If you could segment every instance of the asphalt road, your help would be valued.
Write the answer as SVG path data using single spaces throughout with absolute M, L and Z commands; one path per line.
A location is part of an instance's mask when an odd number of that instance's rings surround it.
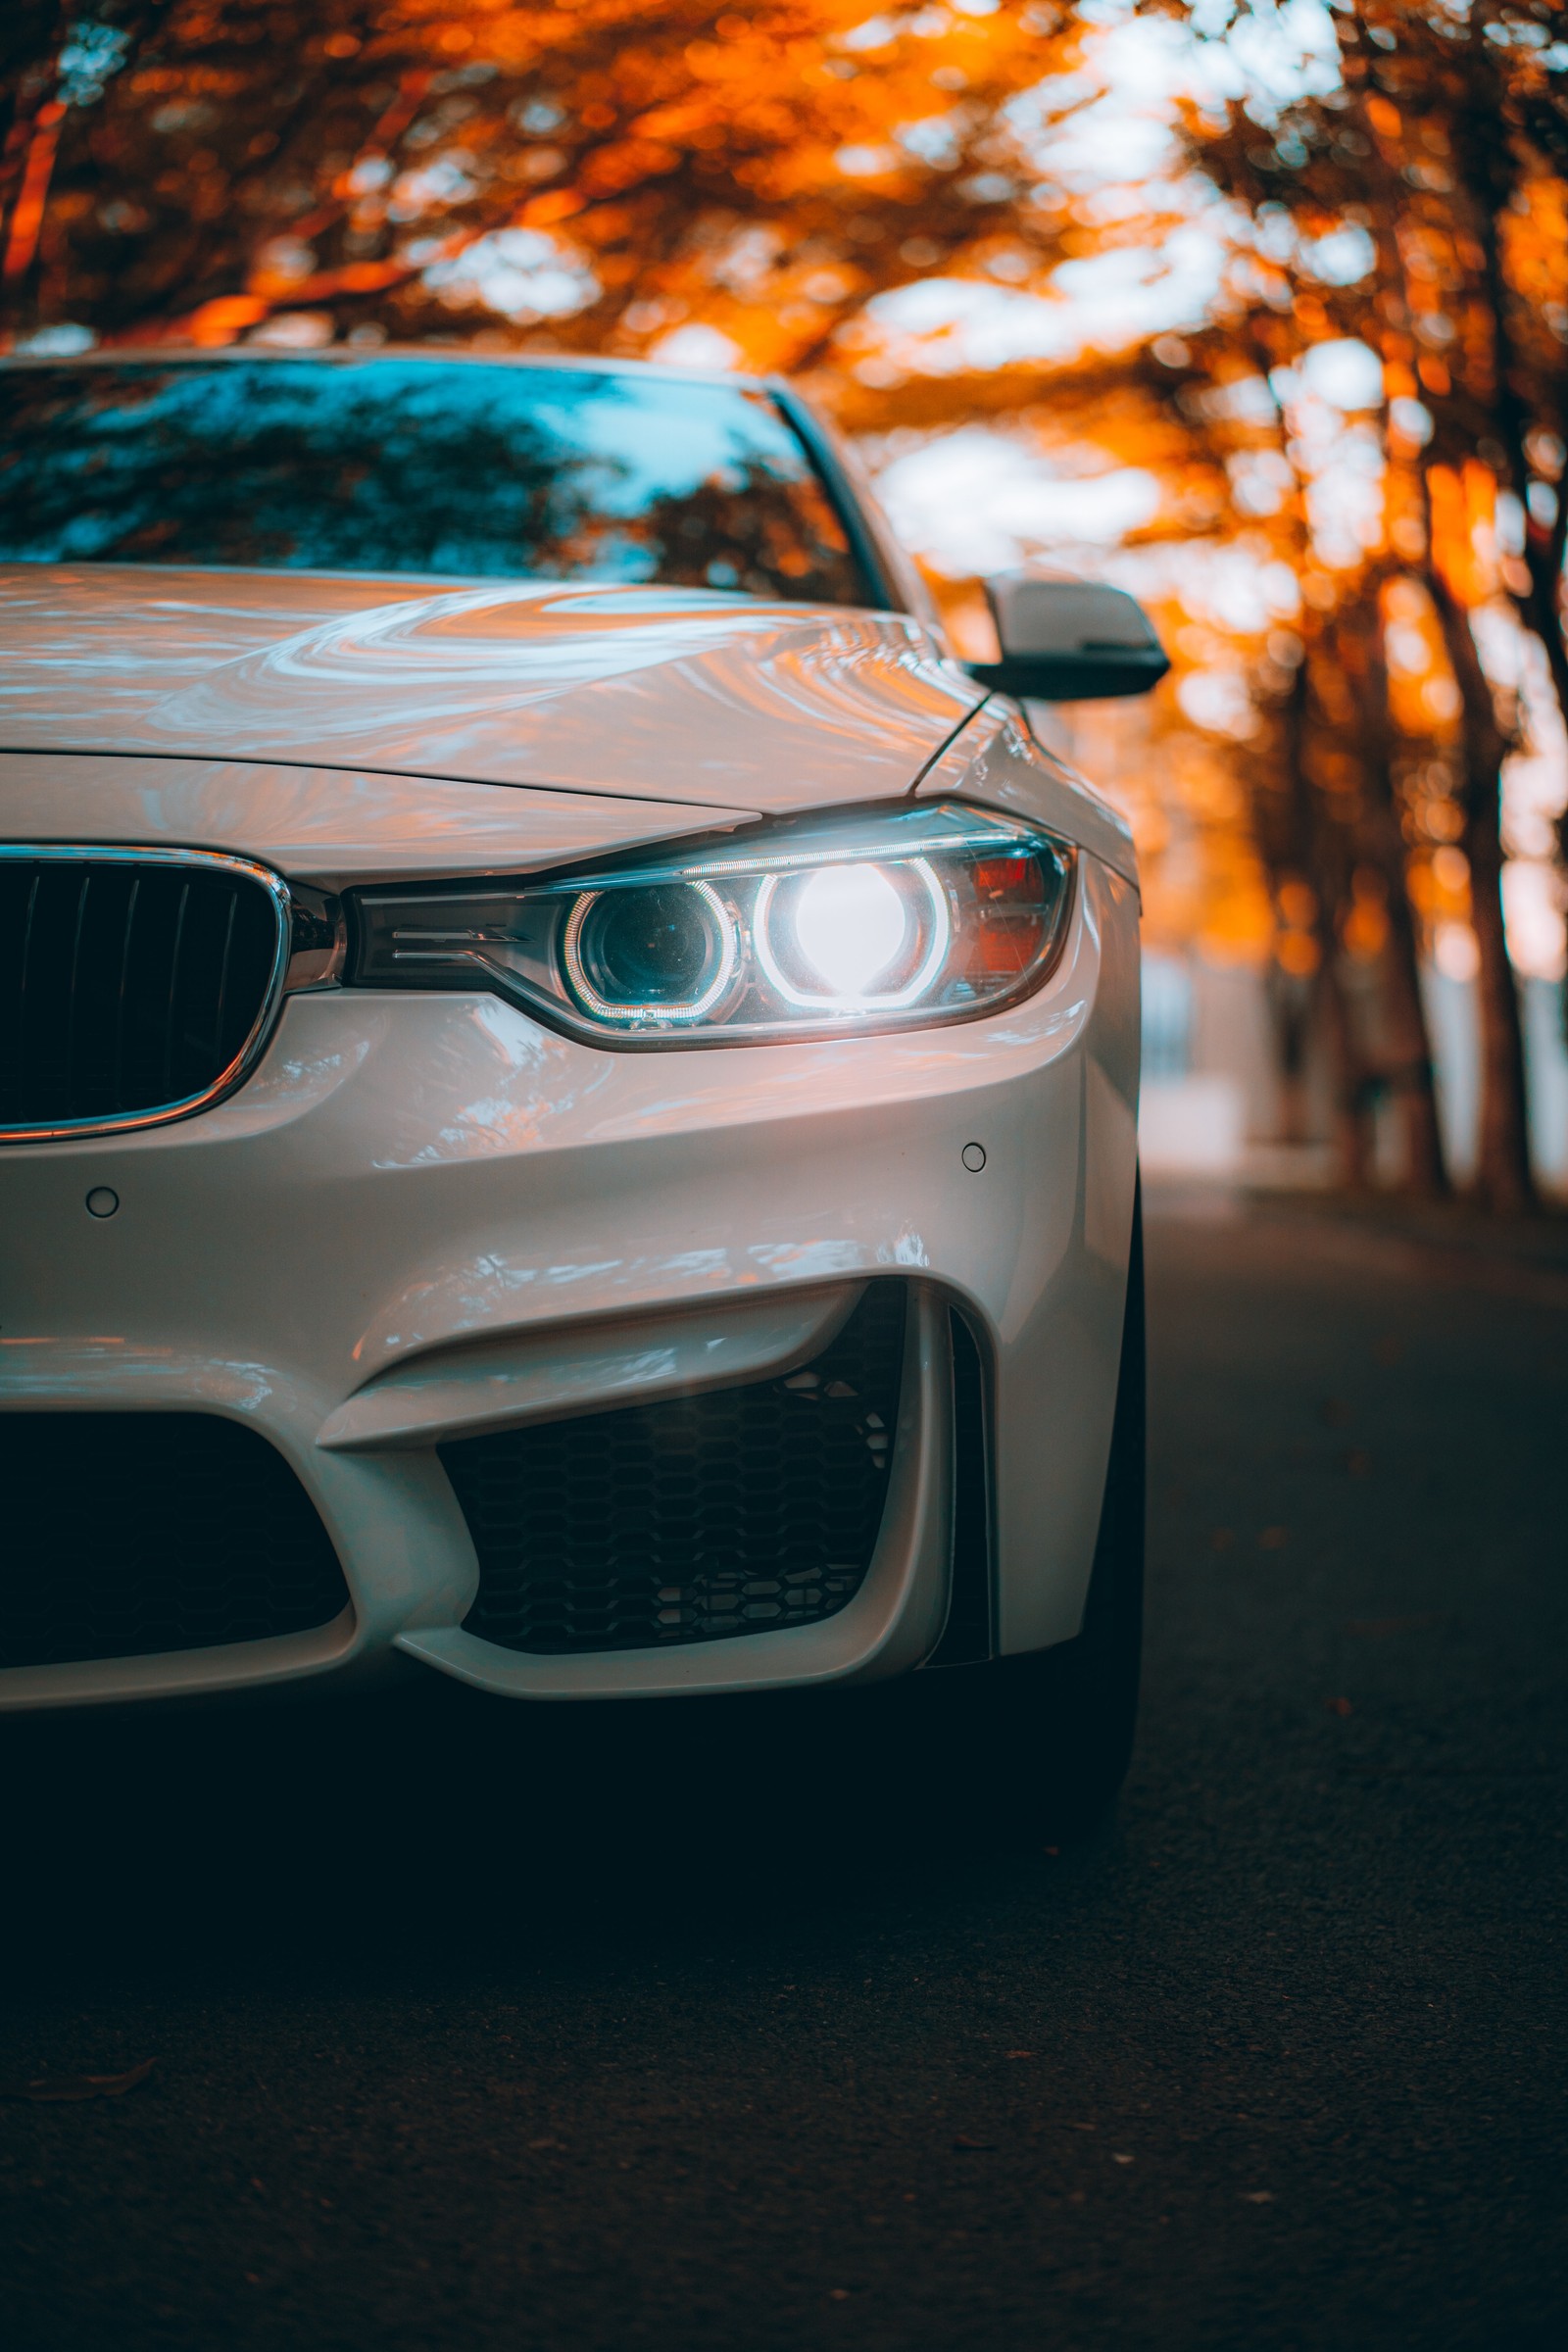
M 0 2322 L 10 2347 L 386 2348 L 1554 2348 L 1568 2340 L 1564 1928 L 1568 1248 L 1279 1207 L 1155 1220 L 1152 1240 L 1154 1478 L 1149 1673 L 1139 1751 L 1115 1826 L 1081 1848 L 1011 1851 L 931 1802 L 934 1767 L 885 1723 L 781 1709 L 518 1719 L 432 1681 L 405 1700 L 6 1725 L 0 2080 L 158 2064 L 121 2099 L 0 2106 Z

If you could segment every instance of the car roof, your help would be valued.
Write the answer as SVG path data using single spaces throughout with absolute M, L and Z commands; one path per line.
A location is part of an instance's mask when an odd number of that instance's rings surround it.
M 299 350 L 252 344 L 212 348 L 191 344 L 171 343 L 130 348 L 102 347 L 74 353 L 15 352 L 0 354 L 0 369 L 77 368 L 135 366 L 270 364 L 365 366 L 415 360 L 467 367 L 577 371 L 637 376 L 671 382 L 694 382 L 772 392 L 774 380 L 719 368 L 698 368 L 642 360 L 566 352 L 482 352 L 431 343 L 385 344 L 368 347 L 340 345 Z

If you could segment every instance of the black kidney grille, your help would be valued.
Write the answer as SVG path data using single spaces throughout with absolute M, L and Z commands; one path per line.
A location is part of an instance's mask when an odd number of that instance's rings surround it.
M 0 1545 L 0 1667 L 14 1667 L 150 1655 L 301 1634 L 338 1617 L 350 1598 L 334 1549 L 298 1478 L 272 1446 L 254 1431 L 208 1414 L 0 1413 L 0 1494 L 4 1494 L 5 1541 Z
M 240 869 L 192 863 L 97 859 L 81 858 L 0 857 L 0 1129 L 110 1119 L 185 1102 L 212 1089 L 240 1054 L 268 1000 L 277 967 L 281 914 L 269 889 Z
M 810 1365 L 789 1376 L 643 1406 L 450 1443 L 439 1449 L 478 1551 L 482 1577 L 466 1629 L 510 1650 L 555 1653 L 660 1647 L 811 1624 L 846 1606 L 864 1579 L 880 1527 L 899 1401 L 906 1305 L 904 1283 L 874 1280 L 838 1337 Z

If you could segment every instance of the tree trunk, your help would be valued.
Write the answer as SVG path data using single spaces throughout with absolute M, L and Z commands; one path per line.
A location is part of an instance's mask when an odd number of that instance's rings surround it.
M 1319 976 L 1319 1010 L 1336 1075 L 1336 1142 L 1343 1183 L 1354 1190 L 1366 1190 L 1371 1183 L 1373 1155 L 1369 1078 L 1358 1050 L 1353 1025 L 1333 946 Z
M 1529 1152 L 1527 1096 L 1522 1028 L 1517 988 L 1507 953 L 1501 897 L 1500 770 L 1508 747 L 1496 719 L 1491 689 L 1480 662 L 1467 613 L 1436 569 L 1429 569 L 1426 583 L 1442 623 L 1448 658 L 1462 700 L 1463 797 L 1466 824 L 1464 844 L 1470 866 L 1472 918 L 1479 954 L 1478 986 L 1483 1074 L 1482 1102 L 1476 1191 L 1486 1207 L 1514 1214 L 1532 1204 L 1535 1198 Z
M 1391 808 L 1393 841 L 1380 860 L 1388 886 L 1387 907 L 1390 925 L 1386 981 L 1389 1010 L 1395 1041 L 1392 1082 L 1400 1107 L 1405 1149 L 1405 1189 L 1423 1198 L 1437 1198 L 1447 1192 L 1447 1179 L 1437 1103 L 1433 1057 L 1420 985 L 1418 944 L 1407 889 L 1403 840 Z
M 1543 642 L 1556 699 L 1566 727 L 1568 723 L 1568 653 L 1560 599 L 1568 520 L 1568 480 L 1558 484 L 1559 514 L 1548 531 L 1531 522 L 1527 528 L 1525 560 L 1531 582 L 1530 593 L 1520 601 L 1525 623 Z
M 1497 222 L 1524 174 L 1524 150 L 1508 132 L 1504 109 L 1497 101 L 1495 53 L 1487 45 L 1485 20 L 1475 11 L 1469 27 L 1469 102 L 1457 116 L 1458 148 L 1467 180 L 1476 194 L 1475 222 L 1483 259 L 1483 281 L 1492 319 L 1494 375 L 1492 419 L 1504 448 L 1512 489 L 1524 503 L 1533 470 L 1528 452 L 1529 430 L 1543 412 L 1516 335 L 1516 318 L 1524 306 L 1508 282 Z M 1556 513 L 1549 526 L 1539 522 L 1527 512 L 1524 559 L 1529 588 L 1516 599 L 1522 622 L 1543 644 L 1553 691 L 1564 724 L 1568 728 L 1568 650 L 1562 602 L 1564 562 L 1568 549 L 1568 479 L 1558 479 Z M 1559 361 L 1552 389 L 1559 415 L 1568 392 L 1568 364 Z M 1559 856 L 1568 863 L 1568 813 L 1558 819 Z
M 1448 1189 L 1436 1094 L 1434 1062 L 1420 983 L 1418 928 L 1409 894 L 1406 847 L 1393 776 L 1393 739 L 1380 608 L 1375 587 L 1366 605 L 1353 663 L 1346 663 L 1360 710 L 1367 808 L 1363 846 L 1383 879 L 1390 935 L 1384 957 L 1385 1003 L 1391 1041 L 1389 1079 L 1399 1106 L 1404 1140 L 1405 1189 L 1423 1198 L 1442 1197 Z
M 1276 888 L 1286 879 L 1298 876 L 1310 888 L 1317 906 L 1312 928 L 1319 958 L 1305 1008 L 1290 1007 L 1296 1018 L 1277 1016 L 1287 1142 L 1304 1142 L 1307 1023 L 1318 1026 L 1327 1053 L 1333 1090 L 1335 1145 L 1342 1183 L 1352 1190 L 1365 1189 L 1371 1178 L 1370 1080 L 1340 976 L 1338 920 L 1347 902 L 1348 854 L 1309 776 L 1307 755 L 1312 652 L 1310 646 L 1298 667 L 1282 713 L 1284 795 L 1283 821 L 1261 845 Z
M 1561 598 L 1565 553 L 1568 549 L 1568 477 L 1557 482 L 1558 511 L 1549 531 L 1528 521 L 1525 559 L 1531 581 L 1530 594 L 1520 602 L 1524 623 L 1543 643 L 1557 704 L 1568 730 L 1568 648 Z M 1568 811 L 1566 808 L 1555 822 L 1559 863 L 1568 867 Z M 1562 1008 L 1564 1028 L 1568 1035 L 1568 998 L 1565 994 Z

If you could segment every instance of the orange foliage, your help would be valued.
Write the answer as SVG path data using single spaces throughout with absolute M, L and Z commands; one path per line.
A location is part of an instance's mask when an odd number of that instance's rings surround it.
M 1495 514 L 1495 480 L 1491 470 L 1476 460 L 1467 460 L 1459 468 L 1437 463 L 1426 468 L 1426 484 L 1429 503 L 1432 563 L 1458 602 L 1472 608 L 1483 604 L 1497 591 L 1497 569 L 1493 548 Z
M 1507 596 L 1568 678 L 1554 601 L 1568 492 L 1568 153 L 1557 0 L 1509 0 L 1516 37 L 1489 42 L 1484 0 L 1465 38 L 1437 0 L 1350 0 L 1335 12 L 1342 82 L 1271 110 L 1239 104 L 1187 118 L 1190 155 L 1245 222 L 1209 316 L 1147 347 L 981 369 L 959 347 L 890 349 L 874 300 L 927 275 L 1038 294 L 1059 261 L 1159 243 L 1180 224 L 1157 188 L 1114 217 L 1041 181 L 1009 106 L 1091 57 L 1097 13 L 1023 0 L 874 12 L 874 0 L 323 0 L 302 13 L 273 0 L 125 1 L 130 44 L 96 97 L 64 104 L 48 58 L 20 76 L 0 170 L 6 320 L 14 331 L 70 318 L 121 343 L 174 337 L 215 345 L 291 324 L 313 335 L 473 340 L 483 347 L 660 354 L 669 347 L 806 377 L 875 459 L 972 422 L 1006 433 L 1021 463 L 1070 476 L 1135 469 L 1158 481 L 1158 512 L 1111 557 L 1133 585 L 1151 578 L 1176 673 L 1148 710 L 1080 716 L 1084 763 L 1119 778 L 1146 855 L 1149 936 L 1311 977 L 1334 941 L 1363 962 L 1396 952 L 1405 857 L 1415 922 L 1430 925 L 1437 858 L 1461 856 L 1463 700 L 1433 602 L 1446 591 L 1466 612 Z M 1357 536 L 1329 545 L 1315 463 L 1283 391 L 1333 342 L 1363 343 L 1382 364 L 1382 397 L 1353 425 L 1370 492 Z M 1213 611 L 1173 548 L 1223 555 L 1300 591 L 1245 619 Z M 957 640 L 979 656 L 987 625 L 973 580 L 937 578 Z M 499 296 L 482 270 L 486 238 L 535 238 Z M 1365 273 L 1317 271 L 1316 241 L 1364 237 Z M 1524 553 L 1499 545 L 1499 494 L 1527 505 Z M 529 303 L 529 270 L 570 281 Z
M 54 99 L 41 106 L 32 120 L 19 190 L 11 212 L 0 271 L 0 281 L 10 286 L 25 276 L 36 253 L 55 156 L 67 111 L 62 103 Z
M 1075 30 L 1052 31 L 1056 13 L 1018 0 L 875 20 L 861 0 L 784 0 L 742 14 L 705 0 L 577 0 L 555 8 L 332 0 L 321 31 L 279 41 L 264 0 L 177 0 L 147 22 L 131 58 L 62 153 L 61 178 L 96 196 L 33 294 L 44 310 L 92 308 L 102 332 L 123 341 L 178 335 L 199 312 L 209 337 L 222 317 L 212 305 L 247 295 L 273 306 L 356 302 L 363 320 L 371 295 L 395 331 L 420 333 L 445 322 L 425 272 L 495 231 L 571 226 L 597 276 L 601 298 L 547 329 L 571 346 L 640 350 L 680 319 L 702 319 L 756 366 L 799 366 L 874 288 L 918 273 L 900 249 L 918 239 L 948 256 L 1014 206 L 1002 106 L 1069 56 Z M 103 198 L 116 198 L 145 220 L 102 227 Z M 282 238 L 309 258 L 280 271 L 268 250 Z M 972 184 L 989 164 L 998 186 Z M 14 274 L 31 270 L 29 242 Z

